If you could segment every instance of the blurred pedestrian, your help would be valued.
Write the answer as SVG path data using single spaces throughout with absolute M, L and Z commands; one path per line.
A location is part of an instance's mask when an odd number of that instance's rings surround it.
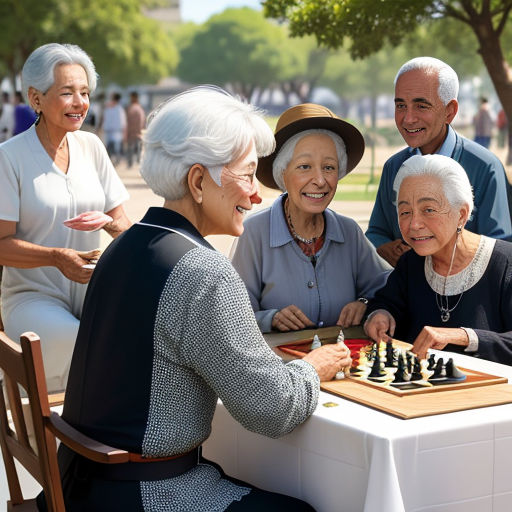
M 14 106 L 10 101 L 10 95 L 6 92 L 2 92 L 2 102 L 0 116 L 0 143 L 3 142 L 11 137 L 13 132 L 14 126 Z
M 112 94 L 110 103 L 106 104 L 103 114 L 103 129 L 106 148 L 109 155 L 112 161 L 116 166 L 119 162 L 122 154 L 122 145 L 125 137 L 126 129 L 126 114 L 120 102 L 122 95 L 116 92 Z
M 490 144 L 494 122 L 490 113 L 489 103 L 486 97 L 482 97 L 480 101 L 481 103 L 480 107 L 473 119 L 473 123 L 475 130 L 475 136 L 474 141 L 488 149 Z
M 505 142 L 507 138 L 508 128 L 508 120 L 504 110 L 500 109 L 497 117 L 498 139 L 498 147 L 503 148 L 505 147 Z
M 14 118 L 14 122 L 13 135 L 16 135 L 25 131 L 33 125 L 37 117 L 35 111 L 29 106 L 25 104 L 21 91 L 16 91 L 15 96 Z
M 146 117 L 144 109 L 139 103 L 138 94 L 135 90 L 130 93 L 130 104 L 127 109 L 126 115 L 127 119 L 127 161 L 128 167 L 132 166 L 134 159 L 138 164 L 140 161 L 141 142 L 142 136 L 142 131 L 145 127 Z

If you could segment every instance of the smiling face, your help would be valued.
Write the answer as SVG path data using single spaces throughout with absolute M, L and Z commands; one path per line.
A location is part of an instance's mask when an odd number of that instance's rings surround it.
M 315 134 L 306 136 L 299 140 L 295 147 L 293 155 L 283 175 L 284 184 L 291 204 L 297 209 L 307 214 L 318 214 L 323 212 L 329 205 L 336 191 L 338 180 L 338 158 L 334 141 L 326 134 Z
M 77 64 L 66 64 L 56 66 L 54 72 L 55 82 L 44 94 L 31 88 L 29 92 L 31 103 L 36 109 L 41 111 L 48 130 L 52 134 L 54 134 L 53 140 L 59 140 L 66 132 L 78 130 L 82 124 L 89 108 L 89 87 L 86 73 L 83 67 Z
M 467 206 L 459 209 L 452 208 L 444 194 L 441 182 L 437 177 L 425 176 L 409 176 L 403 180 L 398 196 L 398 215 L 400 230 L 405 241 L 421 256 L 450 254 L 453 249 L 453 244 L 455 240 L 457 227 L 462 226 L 467 218 Z
M 436 152 L 443 143 L 447 133 L 447 125 L 451 123 L 459 107 L 455 99 L 444 105 L 438 94 L 439 81 L 437 75 L 420 70 L 412 70 L 403 74 L 398 78 L 395 88 L 395 120 L 397 128 L 407 144 L 411 147 L 420 149 L 423 154 L 431 154 Z
M 207 234 L 226 234 L 240 237 L 243 231 L 243 222 L 246 212 L 252 209 L 252 205 L 261 203 L 258 184 L 255 178 L 255 173 L 258 160 L 254 142 L 252 142 L 244 155 L 223 168 L 221 176 L 221 188 L 217 185 L 207 171 L 204 176 L 204 183 L 203 210 L 207 226 Z

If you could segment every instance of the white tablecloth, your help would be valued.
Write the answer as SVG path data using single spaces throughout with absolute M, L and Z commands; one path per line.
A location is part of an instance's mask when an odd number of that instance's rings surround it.
M 512 512 L 512 404 L 470 410 L 415 419 L 403 420 L 321 391 L 318 407 L 312 417 L 290 434 L 277 441 L 249 432 L 234 421 L 220 401 L 215 414 L 212 435 L 204 446 L 204 456 L 218 462 L 228 474 L 262 488 L 302 498 L 322 512 Z M 457 365 L 507 377 L 512 383 L 512 367 L 451 353 Z M 327 408 L 321 404 L 332 401 L 339 406 Z

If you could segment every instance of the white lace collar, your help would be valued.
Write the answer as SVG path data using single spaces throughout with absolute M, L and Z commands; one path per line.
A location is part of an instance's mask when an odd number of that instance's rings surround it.
M 472 288 L 481 278 L 486 270 L 493 251 L 496 240 L 482 235 L 481 239 L 473 260 L 462 270 L 459 273 L 451 275 L 446 278 L 446 285 L 445 296 L 451 296 L 460 294 Z M 424 266 L 425 276 L 428 283 L 436 294 L 442 295 L 445 283 L 445 277 L 437 273 L 433 268 L 431 256 L 426 256 Z

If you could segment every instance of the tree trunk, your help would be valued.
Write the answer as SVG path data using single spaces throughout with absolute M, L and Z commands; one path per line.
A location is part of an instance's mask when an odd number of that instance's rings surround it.
M 497 95 L 506 114 L 508 120 L 512 120 L 512 81 L 510 68 L 503 54 L 499 35 L 493 27 L 490 13 L 484 13 L 477 16 L 473 13 L 468 13 L 471 27 L 477 38 L 480 46 L 478 50 L 480 54 L 495 88 Z M 511 146 L 511 134 L 509 129 L 509 144 L 508 149 L 507 164 L 512 163 Z

